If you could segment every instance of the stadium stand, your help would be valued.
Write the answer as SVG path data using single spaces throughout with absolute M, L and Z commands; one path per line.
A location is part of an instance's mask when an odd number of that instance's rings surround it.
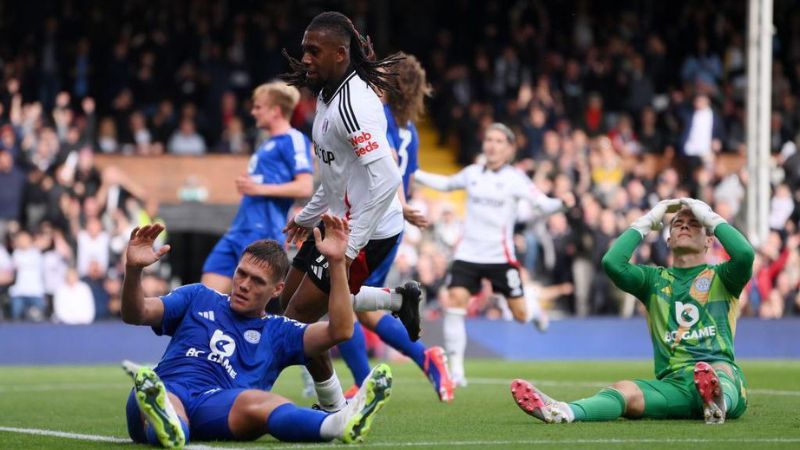
M 361 30 L 372 34 L 381 54 L 398 48 L 419 55 L 436 90 L 422 131 L 421 167 L 434 172 L 451 173 L 474 159 L 484 127 L 497 119 L 511 124 L 518 134 L 518 163 L 544 192 L 575 197 L 575 208 L 544 221 L 519 223 L 516 250 L 534 283 L 557 290 L 545 303 L 557 314 L 581 316 L 599 314 L 629 316 L 637 314 L 636 303 L 609 284 L 597 266 L 609 243 L 636 215 L 667 195 L 704 198 L 741 229 L 748 175 L 744 169 L 744 6 L 743 2 L 681 3 L 643 2 L 634 10 L 623 4 L 604 5 L 579 0 L 548 4 L 511 1 L 440 3 L 415 1 L 378 3 L 340 2 Z M 0 26 L 0 106 L 0 288 L 0 315 L 7 320 L 16 302 L 24 320 L 49 320 L 52 298 L 70 266 L 87 257 L 97 261 L 80 274 L 94 294 L 97 320 L 117 316 L 121 249 L 132 226 L 161 217 L 173 231 L 167 239 L 194 243 L 195 253 L 176 254 L 148 276 L 153 295 L 199 276 L 193 262 L 223 229 L 237 200 L 232 180 L 259 139 L 248 113 L 250 89 L 286 70 L 280 48 L 296 49 L 306 20 L 320 11 L 317 2 L 122 2 L 115 4 L 48 1 L 15 5 Z M 742 297 L 743 315 L 772 319 L 800 314 L 798 232 L 800 180 L 799 152 L 800 40 L 791 25 L 798 15 L 789 4 L 778 3 L 775 13 L 776 28 L 773 73 L 772 161 L 773 187 L 770 212 L 772 234 L 758 246 L 755 276 Z M 390 280 L 410 276 L 422 279 L 431 300 L 430 318 L 435 316 L 450 252 L 457 239 L 463 197 L 441 197 L 419 189 L 411 200 L 428 212 L 436 225 L 429 230 L 410 229 Z M 21 260 L 32 261 L 45 290 L 32 293 L 46 302 L 11 300 Z M 502 303 L 486 291 L 473 300 L 471 315 L 503 318 Z M 313 116 L 314 98 L 306 92 L 292 122 L 306 131 Z M 663 264 L 663 240 L 652 239 L 635 259 Z M 21 256 L 16 237 L 26 229 L 35 242 L 29 257 Z M 400 14 L 423 8 L 428 14 Z M 90 251 L 105 246 L 102 258 Z

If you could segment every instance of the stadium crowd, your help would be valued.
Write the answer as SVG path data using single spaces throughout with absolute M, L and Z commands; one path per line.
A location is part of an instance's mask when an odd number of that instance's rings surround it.
M 635 9 L 586 1 L 552 3 L 504 1 L 440 3 L 414 1 L 388 5 L 392 18 L 399 8 L 433 8 L 425 15 L 397 14 L 381 52 L 400 48 L 421 57 L 435 92 L 428 109 L 441 143 L 457 147 L 459 163 L 470 164 L 479 152 L 483 129 L 496 120 L 511 124 L 518 136 L 517 166 L 529 173 L 542 192 L 565 199 L 569 210 L 542 219 L 525 210 L 515 238 L 519 260 L 550 309 L 580 316 L 595 314 L 636 315 L 636 302 L 612 286 L 599 265 L 613 238 L 661 198 L 700 197 L 741 230 L 748 174 L 744 168 L 745 4 L 728 1 L 677 6 L 645 1 Z M 92 158 L 99 152 L 132 155 L 231 153 L 251 153 L 259 138 L 248 112 L 251 89 L 286 70 L 280 49 L 298 44 L 305 20 L 289 18 L 315 15 L 315 3 L 301 12 L 293 2 L 268 2 L 262 5 L 206 1 L 189 3 L 132 1 L 109 4 L 74 2 L 16 5 L 0 27 L 0 240 L 0 314 L 6 319 L 85 323 L 118 315 L 123 250 L 133 227 L 158 221 L 158 204 L 119 169 L 98 170 Z M 796 151 L 800 133 L 800 12 L 784 10 L 776 4 L 774 44 L 770 236 L 758 244 L 753 278 L 742 294 L 742 314 L 770 319 L 800 314 L 800 232 L 800 152 Z M 423 231 L 409 226 L 388 284 L 412 277 L 421 280 L 432 299 L 442 294 L 449 258 L 462 226 L 453 204 L 427 199 L 418 191 L 410 201 L 426 211 L 434 225 Z M 373 33 L 376 6 L 363 0 L 341 3 L 360 29 Z M 635 257 L 637 262 L 668 265 L 665 240 L 651 236 Z M 149 296 L 168 290 L 169 261 L 151 271 L 144 281 Z M 487 292 L 474 299 L 471 314 L 501 317 L 503 304 Z M 307 132 L 313 118 L 314 98 L 305 92 L 292 123 Z M 718 262 L 726 257 L 719 244 L 711 250 Z

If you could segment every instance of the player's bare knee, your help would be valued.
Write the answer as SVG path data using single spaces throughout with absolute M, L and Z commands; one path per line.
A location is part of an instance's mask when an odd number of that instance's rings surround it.
M 385 313 L 381 311 L 363 311 L 356 313 L 359 322 L 367 328 L 374 331 L 377 326 L 378 322 L 382 319 Z
M 237 439 L 248 440 L 255 439 L 264 434 L 264 427 L 270 415 L 275 409 L 284 404 L 290 401 L 278 395 L 266 392 L 249 390 L 241 393 L 236 399 L 230 411 L 228 421 L 231 431 Z
M 186 412 L 183 404 L 181 400 L 175 395 L 170 392 L 167 392 L 167 395 L 172 406 L 178 416 L 188 424 L 188 420 Z
M 514 320 L 521 323 L 525 323 L 525 322 L 527 318 L 527 312 L 524 307 L 520 307 L 522 308 L 511 308 L 512 313 Z
M 467 308 L 469 302 L 470 294 L 468 290 L 463 288 L 452 288 L 448 290 L 447 307 L 454 308 Z
M 638 418 L 642 416 L 644 412 L 644 396 L 640 388 L 632 381 L 628 380 L 624 380 L 615 383 L 608 387 L 614 389 L 622 395 L 625 401 L 625 409 L 623 413 L 626 418 Z

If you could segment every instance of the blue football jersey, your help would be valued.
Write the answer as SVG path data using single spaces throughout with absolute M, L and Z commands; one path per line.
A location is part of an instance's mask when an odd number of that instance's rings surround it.
M 248 175 L 256 182 L 262 184 L 282 184 L 290 182 L 300 173 L 312 173 L 310 140 L 298 130 L 291 128 L 287 133 L 275 136 L 264 142 L 251 157 L 248 166 Z M 229 231 L 262 231 L 263 238 L 276 240 L 282 242 L 285 238 L 282 230 L 286 223 L 289 211 L 294 201 L 290 198 L 284 198 L 244 195 L 237 213 Z
M 410 179 L 411 175 L 418 170 L 418 155 L 419 139 L 416 126 L 410 121 L 405 126 L 398 129 L 399 142 L 397 150 L 399 167 L 401 172 L 405 195 L 408 198 L 410 194 Z
M 387 121 L 387 131 L 386 135 L 390 145 L 393 149 L 397 150 L 399 143 L 398 129 L 398 125 L 393 113 L 388 105 L 384 104 L 384 111 Z
M 164 304 L 164 316 L 160 327 L 154 327 L 155 334 L 173 336 L 155 370 L 164 381 L 177 382 L 188 387 L 250 388 L 270 390 L 281 371 L 287 366 L 306 363 L 303 336 L 307 325 L 282 316 L 266 316 L 262 318 L 247 318 L 236 313 L 230 308 L 229 297 L 200 284 L 190 284 L 176 289 L 161 298 Z
M 408 121 L 405 127 L 399 127 L 395 118 L 388 105 L 384 105 L 384 110 L 387 121 L 387 138 L 392 148 L 397 152 L 399 165 L 406 197 L 410 196 L 410 177 L 418 168 L 418 155 L 419 139 L 417 129 L 413 122 Z

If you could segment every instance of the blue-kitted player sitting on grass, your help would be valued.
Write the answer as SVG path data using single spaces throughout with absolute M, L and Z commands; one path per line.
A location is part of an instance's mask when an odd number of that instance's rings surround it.
M 126 251 L 126 270 L 122 298 L 122 316 L 125 323 L 151 326 L 156 334 L 173 336 L 156 369 L 141 367 L 129 362 L 122 364 L 136 382 L 127 404 L 128 431 L 134 442 L 181 448 L 191 438 L 197 440 L 253 440 L 267 433 L 282 441 L 326 441 L 337 439 L 347 442 L 361 441 L 370 428 L 373 418 L 390 396 L 392 379 L 389 367 L 382 363 L 373 370 L 355 398 L 340 411 L 332 413 L 297 407 L 288 400 L 269 391 L 281 371 L 289 365 L 304 365 L 308 357 L 317 356 L 350 337 L 353 329 L 353 310 L 348 284 L 345 259 L 349 228 L 346 220 L 324 214 L 325 239 L 314 229 L 317 250 L 328 259 L 330 272 L 329 321 L 305 324 L 283 317 L 264 314 L 266 303 L 282 291 L 289 261 L 280 243 L 266 240 L 257 241 L 247 246 L 235 272 L 230 295 L 224 295 L 197 283 L 183 286 L 162 297 L 144 297 L 141 285 L 141 271 L 168 252 L 169 246 L 154 250 L 154 240 L 165 228 L 158 224 L 135 228 Z

